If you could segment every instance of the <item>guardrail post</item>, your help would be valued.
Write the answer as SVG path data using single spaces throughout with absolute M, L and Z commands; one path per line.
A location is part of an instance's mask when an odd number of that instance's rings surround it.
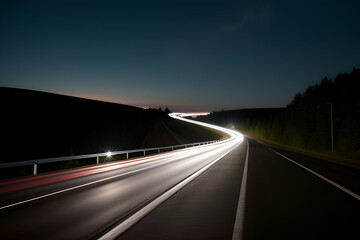
M 94 159 L 96 156 L 96 164 L 100 164 L 100 157 L 105 156 L 104 152 L 99 154 L 92 154 L 73 156 L 62 157 L 32 160 L 25 161 L 21 163 L 0 163 L 0 168 L 5 168 L 15 166 L 29 166 L 33 165 L 33 175 L 37 175 L 38 171 L 38 164 L 43 163 L 58 162 L 71 160 L 76 159 L 81 159 L 90 158 Z M 208 144 L 220 142 L 218 139 L 213 141 L 203 142 L 199 143 L 195 143 L 179 145 L 168 146 L 164 147 L 156 148 L 136 149 L 130 150 L 117 151 L 115 155 L 122 155 L 126 154 L 126 159 L 129 159 L 129 153 L 138 153 L 142 152 L 145 157 L 147 152 L 155 152 L 156 150 L 159 155 L 162 151 L 171 151 L 178 150 L 184 148 L 194 147 Z M 106 155 L 112 155 L 109 151 Z
M 37 161 L 34 161 L 33 175 L 37 175 Z

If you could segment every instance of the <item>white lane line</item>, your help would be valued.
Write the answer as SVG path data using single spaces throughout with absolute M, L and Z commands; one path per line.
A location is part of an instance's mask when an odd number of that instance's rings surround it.
M 116 226 L 104 235 L 98 239 L 100 240 L 110 240 L 115 239 L 127 230 L 134 225 L 149 213 L 166 200 L 182 188 L 201 174 L 221 159 L 230 152 L 237 147 L 241 143 L 238 143 L 232 148 L 224 154 L 219 157 L 205 166 L 188 177 L 167 191 L 151 202 L 122 222 Z
M 119 177 L 145 170 L 159 165 L 164 164 L 164 162 L 160 162 L 160 163 L 146 167 L 128 172 L 109 177 L 91 182 L 72 187 L 61 190 L 47 194 L 36 197 L 22 201 L 7 205 L 0 207 L 0 210 L 23 204 L 37 200 L 55 195 L 66 192 L 84 187 L 98 183 L 113 179 Z M 169 155 L 172 157 L 179 155 L 184 151 L 187 150 L 189 151 L 189 149 L 181 149 L 177 150 L 172 153 L 173 156 Z M 194 150 L 196 148 L 202 148 L 207 147 L 213 145 L 211 144 L 207 144 L 209 145 L 204 145 L 195 147 L 190 150 Z M 158 156 L 155 160 L 164 160 L 162 156 Z M 171 161 L 173 160 L 166 160 L 166 162 Z M 149 161 L 144 162 L 149 164 Z M 167 154 L 165 157 L 169 157 Z M 130 165 L 128 166 L 132 166 L 134 165 Z
M 244 224 L 245 208 L 246 188 L 247 179 L 248 165 L 249 147 L 249 143 L 247 139 L 247 149 L 245 162 L 242 179 L 240 192 L 237 210 L 236 216 L 233 233 L 232 240 L 242 240 L 243 238 L 243 230 Z
M 62 193 L 73 190 L 81 188 L 87 186 L 102 182 L 113 179 L 115 178 L 124 176 L 130 174 L 145 170 L 163 164 L 163 162 L 157 164 L 146 167 L 128 172 L 120 174 L 102 179 L 87 183 L 72 187 L 54 192 L 36 197 L 22 201 L 4 206 L 0 207 L 0 210 L 23 204 L 29 202 L 44 198 L 48 197 Z
M 358 200 L 360 200 L 360 196 L 344 187 L 329 179 L 310 169 L 304 166 L 289 158 L 271 149 L 270 150 L 282 157 L 286 159 L 299 166 L 313 174 L 327 182 L 336 187 L 344 192 L 357 199 Z

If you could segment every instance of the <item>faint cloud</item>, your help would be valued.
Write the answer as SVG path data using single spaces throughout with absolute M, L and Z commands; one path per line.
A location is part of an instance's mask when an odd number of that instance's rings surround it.
M 245 33 L 252 28 L 260 28 L 272 20 L 275 12 L 273 6 L 269 4 L 265 4 L 250 4 L 246 5 L 242 4 L 236 6 L 232 9 L 217 13 L 209 23 L 201 28 L 195 29 L 178 36 L 169 43 L 165 51 L 172 55 L 176 55 L 177 59 L 184 59 L 184 61 L 191 61 L 196 62 L 196 56 L 207 54 L 217 48 L 222 41 L 227 38 L 232 37 L 237 34 Z
M 256 27 L 262 24 L 271 20 L 273 16 L 274 12 L 274 8 L 270 4 L 266 4 L 258 7 L 246 7 L 238 11 L 232 21 L 230 21 L 227 23 L 223 23 L 216 27 L 215 30 L 216 33 L 224 34 L 224 35 L 236 33 L 251 27 Z

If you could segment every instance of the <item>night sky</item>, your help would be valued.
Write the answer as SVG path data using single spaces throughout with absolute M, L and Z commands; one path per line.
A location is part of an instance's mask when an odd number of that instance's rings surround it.
M 308 85 L 317 83 L 325 76 L 333 78 L 338 74 L 360 67 L 360 6 L 359 1 L 249 1 L 115 1 L 54 1 L 9 0 L 0 2 L 0 86 L 38 90 L 139 106 L 156 107 L 168 107 L 173 111 L 208 111 L 260 107 L 282 107 L 289 103 L 296 93 L 304 91 Z

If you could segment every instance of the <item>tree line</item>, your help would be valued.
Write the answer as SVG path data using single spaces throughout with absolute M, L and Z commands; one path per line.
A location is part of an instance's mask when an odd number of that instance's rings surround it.
M 305 92 L 296 94 L 291 103 L 287 105 L 283 111 L 274 113 L 259 117 L 252 117 L 241 120 L 239 126 L 242 131 L 250 136 L 289 146 L 295 148 L 325 153 L 331 153 L 338 156 L 360 160 L 360 69 L 355 69 L 350 73 L 338 74 L 335 79 L 323 78 L 320 84 L 313 85 L 308 87 Z

